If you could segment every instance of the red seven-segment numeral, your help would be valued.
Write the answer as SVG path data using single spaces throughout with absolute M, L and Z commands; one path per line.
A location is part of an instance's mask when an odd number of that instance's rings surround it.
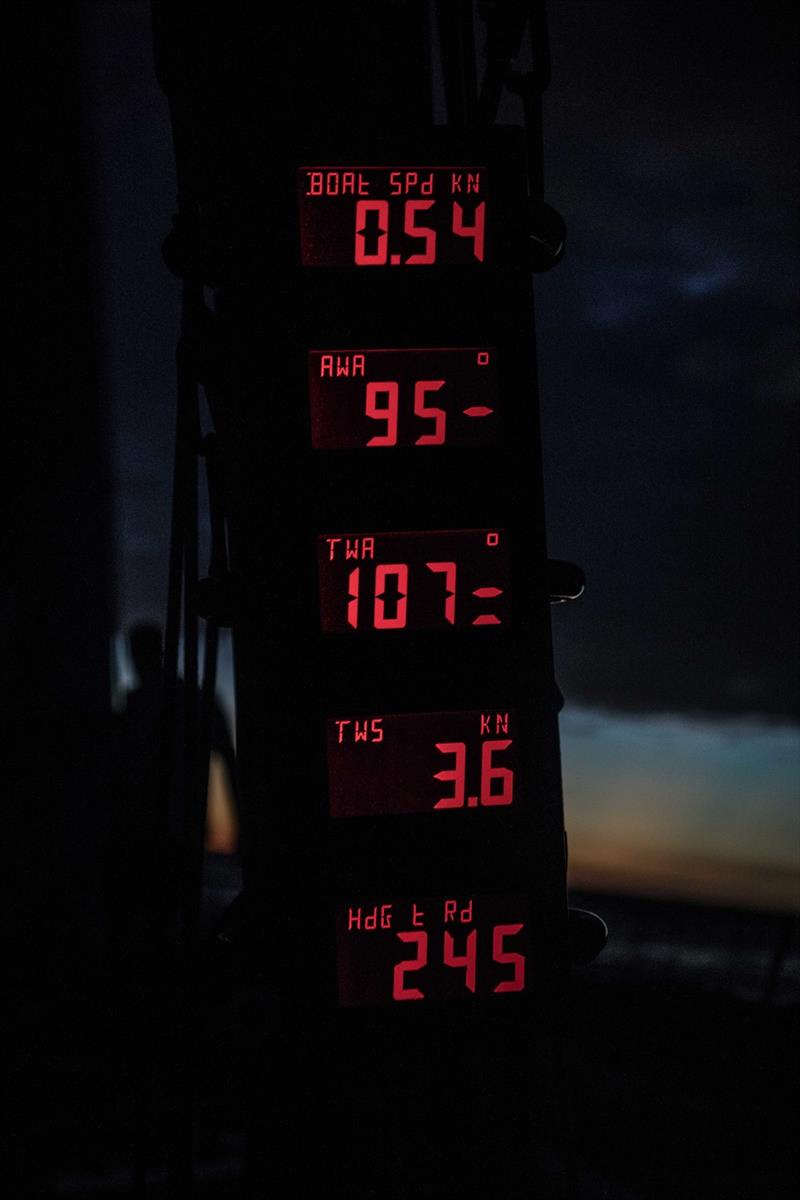
M 406 932 L 398 932 L 397 936 L 402 942 L 416 944 L 417 952 L 415 958 L 403 960 L 395 964 L 393 972 L 393 1000 L 415 1000 L 424 998 L 424 994 L 418 987 L 405 987 L 405 975 L 409 972 L 419 970 L 427 964 L 428 948 L 428 935 L 423 931 L 410 931 Z
M 387 262 L 388 246 L 389 202 L 382 200 L 359 200 L 356 205 L 355 224 L 355 262 L 359 265 L 383 265 Z M 367 227 L 367 215 L 371 212 L 377 213 L 377 228 L 374 232 L 376 251 L 369 253 L 366 248 L 366 238 L 369 231 Z
M 357 628 L 358 624 L 358 615 L 360 588 L 360 568 L 356 567 L 348 573 L 348 590 L 347 619 L 348 624 L 353 628 Z
M 396 446 L 398 439 L 399 402 L 399 385 L 397 381 L 386 380 L 367 382 L 365 398 L 365 415 L 371 419 L 386 421 L 385 432 L 374 435 L 367 440 L 366 446 Z M 434 432 L 420 435 L 414 443 L 418 445 L 441 445 L 445 443 L 446 433 L 446 410 L 426 403 L 427 393 L 439 391 L 444 385 L 446 380 L 420 380 L 415 383 L 413 404 L 415 416 L 434 422 Z
M 374 625 L 375 629 L 386 629 L 405 628 L 407 616 L 408 568 L 407 564 L 381 564 L 376 567 L 375 578 Z M 384 589 L 388 578 L 393 576 L 397 579 L 398 597 L 396 605 L 395 617 L 386 617 L 385 611 Z
M 408 591 L 408 565 L 403 563 L 395 564 L 379 564 L 375 569 L 374 590 L 373 623 L 375 629 L 404 629 L 407 623 Z M 357 629 L 359 620 L 360 581 L 361 567 L 355 567 L 348 573 L 348 589 L 347 622 L 352 628 Z M 390 578 L 395 578 L 398 592 L 395 602 L 395 616 L 387 616 L 385 589 Z
M 444 962 L 448 967 L 465 967 L 465 983 L 467 988 L 474 993 L 476 989 L 477 937 L 477 930 L 473 929 L 466 937 L 466 947 L 464 955 L 456 955 L 455 950 L 455 940 L 447 930 L 444 934 Z
M 432 573 L 443 573 L 445 577 L 446 598 L 445 603 L 445 620 L 451 624 L 455 624 L 456 582 L 457 563 L 451 561 L 427 562 L 426 566 Z
M 395 381 L 375 382 L 367 383 L 366 394 L 366 415 L 375 420 L 386 420 L 386 433 L 374 435 L 367 442 L 367 446 L 393 446 L 397 444 L 399 395 L 399 385 Z M 385 406 L 379 404 L 378 399 L 380 395 L 386 395 L 387 399 Z
M 455 768 L 447 770 L 443 770 L 435 774 L 433 777 L 443 782 L 450 780 L 454 782 L 455 786 L 453 795 L 441 799 L 434 804 L 434 809 L 455 808 L 463 807 L 465 794 L 466 752 L 466 744 L 462 742 L 451 742 L 449 743 L 436 743 L 436 749 L 442 753 L 452 753 L 455 757 Z
M 506 740 L 483 740 L 481 751 L 481 787 L 480 802 L 482 806 L 498 806 L 511 804 L 513 797 L 513 770 L 509 768 L 492 764 L 492 755 L 494 751 L 502 751 L 506 749 L 512 744 L 511 739 Z M 500 792 L 492 792 L 492 784 L 494 780 L 501 781 Z
M 503 945 L 504 938 L 513 936 L 522 930 L 523 924 L 501 924 L 493 927 L 492 944 L 492 953 L 493 959 L 496 963 L 513 965 L 513 977 L 496 985 L 493 990 L 496 993 L 523 991 L 525 980 L 525 957 L 520 953 L 504 950 Z
M 435 260 L 436 246 L 436 234 L 434 230 L 424 226 L 417 226 L 414 222 L 416 214 L 430 209 L 435 202 L 432 200 L 407 200 L 405 204 L 404 217 L 404 232 L 409 236 L 424 240 L 425 248 L 423 252 L 410 255 L 406 258 L 406 265 L 432 264 Z
M 484 740 L 481 745 L 480 806 L 504 806 L 513 803 L 513 769 L 494 764 L 492 758 L 493 752 L 500 752 L 512 745 L 512 739 Z M 444 769 L 434 774 L 434 778 L 443 782 L 452 780 L 455 785 L 453 795 L 444 797 L 435 803 L 434 808 L 438 809 L 463 807 L 466 793 L 466 765 L 467 745 L 463 742 L 435 743 L 435 748 L 441 753 L 454 755 L 456 765 L 451 769 Z M 470 796 L 469 807 L 476 807 L 477 797 Z M 499 791 L 493 791 L 492 784 L 498 780 L 500 784 Z
M 444 386 L 445 380 L 420 380 L 415 383 L 414 394 L 414 412 L 418 417 L 433 419 L 435 424 L 433 433 L 422 435 L 416 439 L 415 445 L 442 445 L 445 441 L 446 413 L 443 409 L 432 406 L 427 406 L 425 402 L 427 393 L 437 391 Z
M 465 237 L 472 237 L 474 242 L 474 254 L 477 259 L 482 262 L 484 258 L 484 240 L 485 202 L 479 203 L 475 209 L 474 218 L 474 224 L 470 226 L 464 223 L 464 215 L 462 206 L 454 200 L 452 229 L 455 234 Z

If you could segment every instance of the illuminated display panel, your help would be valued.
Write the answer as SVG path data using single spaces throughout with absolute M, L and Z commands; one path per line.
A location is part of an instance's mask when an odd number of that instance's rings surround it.
M 483 165 L 467 164 L 435 167 L 325 165 L 299 168 L 297 177 L 300 225 L 301 259 L 304 266 L 321 267 L 479 266 L 491 260 L 491 199 L 488 172 Z
M 515 714 L 509 710 L 486 709 L 482 710 L 413 713 L 331 718 L 326 723 L 330 813 L 335 817 L 348 817 L 457 811 L 467 808 L 507 808 L 513 805 L 518 772 Z
M 369 904 L 351 903 L 336 907 L 337 972 L 340 1007 L 370 1004 L 409 1004 L 495 997 L 526 991 L 529 950 L 527 895 L 470 895 L 438 898 L 394 899 Z
M 494 348 L 410 348 L 406 349 L 314 350 L 309 353 L 309 392 L 313 446 L 318 449 L 361 448 L 383 448 L 399 446 L 437 446 L 492 445 L 498 442 L 498 390 Z
M 507 532 L 501 530 L 460 530 L 321 535 L 317 540 L 321 624 L 325 633 L 437 629 L 500 626 L 510 623 L 510 587 Z

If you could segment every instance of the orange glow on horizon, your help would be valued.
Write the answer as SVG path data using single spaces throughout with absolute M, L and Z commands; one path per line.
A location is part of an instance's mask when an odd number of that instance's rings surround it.
M 238 848 L 239 827 L 226 766 L 218 754 L 212 752 L 210 761 L 206 824 L 205 848 L 208 852 L 229 855 L 235 854 Z
M 586 845 L 570 841 L 569 888 L 579 890 L 608 892 L 705 903 L 756 910 L 787 912 L 800 912 L 800 869 L 743 860 L 736 860 L 669 851 L 618 839 L 603 841 L 592 838 Z

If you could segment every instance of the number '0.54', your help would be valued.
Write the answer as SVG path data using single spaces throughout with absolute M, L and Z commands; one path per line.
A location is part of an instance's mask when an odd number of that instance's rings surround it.
M 356 265 L 381 266 L 389 262 L 389 240 L 390 206 L 388 200 L 358 200 L 355 210 L 355 261 Z M 423 244 L 422 248 L 403 259 L 405 265 L 430 265 L 437 261 L 437 231 L 417 221 L 418 217 L 435 205 L 435 200 L 406 200 L 404 204 L 403 233 Z M 454 199 L 452 207 L 451 231 L 455 236 L 472 239 L 474 257 L 480 262 L 484 261 L 485 203 L 482 201 L 475 207 L 473 224 L 466 223 L 462 205 Z M 400 258 L 393 255 L 391 260 L 396 263 Z

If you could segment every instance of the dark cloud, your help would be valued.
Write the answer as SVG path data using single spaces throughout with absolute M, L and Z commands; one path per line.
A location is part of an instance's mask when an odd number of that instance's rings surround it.
M 574 699 L 632 710 L 750 712 L 798 716 L 797 427 L 798 347 L 795 298 L 797 253 L 796 160 L 793 143 L 797 104 L 789 42 L 780 44 L 752 5 L 557 4 L 551 12 L 554 83 L 547 100 L 550 196 L 569 216 L 570 260 L 539 284 L 539 339 L 551 553 L 581 561 L 590 577 L 585 599 L 556 616 L 557 661 L 563 688 Z

